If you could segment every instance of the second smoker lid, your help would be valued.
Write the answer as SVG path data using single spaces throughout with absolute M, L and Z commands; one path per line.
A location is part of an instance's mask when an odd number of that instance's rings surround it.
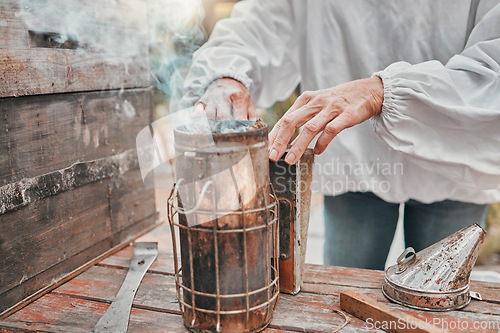
M 454 310 L 464 307 L 470 302 L 469 279 L 472 268 L 477 258 L 481 244 L 483 243 L 485 232 L 479 225 L 473 224 L 434 244 L 417 253 L 411 248 L 407 248 L 398 259 L 398 263 L 385 271 L 385 279 L 382 290 L 385 296 L 392 301 L 409 307 L 423 310 L 442 311 Z

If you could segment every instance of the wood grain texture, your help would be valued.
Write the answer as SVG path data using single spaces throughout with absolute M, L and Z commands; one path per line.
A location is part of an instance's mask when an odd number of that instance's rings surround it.
M 487 301 L 483 302 L 473 300 L 464 310 L 441 313 L 412 310 L 397 304 L 391 303 L 382 295 L 381 288 L 383 277 L 383 271 L 368 270 L 333 266 L 306 265 L 305 280 L 300 294 L 330 295 L 338 302 L 340 292 L 347 289 L 356 291 L 369 296 L 380 302 L 389 303 L 391 308 L 414 315 L 423 320 L 431 321 L 435 320 L 453 325 L 461 321 L 472 327 L 475 320 L 485 323 L 489 321 L 500 321 L 500 302 L 497 301 L 500 296 L 500 285 L 496 284 L 475 281 L 471 281 L 471 288 L 480 292 Z M 173 262 L 171 251 L 164 251 L 150 269 L 156 273 L 172 275 L 173 271 Z M 108 265 L 112 267 L 126 268 L 132 252 L 130 246 L 101 262 L 100 265 Z M 479 332 L 480 330 L 471 330 L 471 332 Z M 168 234 L 161 237 L 169 237 Z
M 500 285 L 475 281 L 471 282 L 473 290 L 479 290 L 487 301 L 481 302 L 473 300 L 464 310 L 441 313 L 411 310 L 400 305 L 391 303 L 382 295 L 381 288 L 383 277 L 383 271 L 368 270 L 333 266 L 306 265 L 305 276 L 305 281 L 299 295 L 307 295 L 311 300 L 314 295 L 327 295 L 333 297 L 333 304 L 338 304 L 340 293 L 345 290 L 352 290 L 369 296 L 380 302 L 388 303 L 392 309 L 415 315 L 422 320 L 431 321 L 435 320 L 453 325 L 461 321 L 472 327 L 475 321 L 487 322 L 492 321 L 500 321 L 500 305 L 495 301 L 500 295 Z M 163 251 L 149 271 L 159 274 L 173 275 L 173 261 L 171 251 Z M 116 254 L 107 258 L 98 265 L 126 269 L 132 253 L 130 246 Z M 288 320 L 297 325 L 291 318 L 297 316 L 291 303 L 289 311 L 289 318 L 278 321 L 282 325 Z M 279 305 L 283 299 L 289 299 L 281 294 Z M 481 330 L 471 330 L 471 332 L 478 332 Z M 169 237 L 163 233 L 162 237 Z
M 158 222 L 155 210 L 152 184 L 144 184 L 139 170 L 135 144 L 136 134 L 152 121 L 152 90 L 150 86 L 148 39 L 147 2 L 142 0 L 99 1 L 57 0 L 36 1 L 22 0 L 5 0 L 0 3 L 0 119 L 0 313 L 62 279 L 110 249 L 131 239 Z
M 380 327 L 384 327 L 385 332 L 398 333 L 444 333 L 448 332 L 438 328 L 427 322 L 418 319 L 405 313 L 395 311 L 385 304 L 367 296 L 351 290 L 347 290 L 340 293 L 340 301 L 341 309 L 352 315 L 365 321 L 369 324 L 371 319 L 375 323 L 380 323 Z
M 27 305 L 42 297 L 88 269 L 103 259 L 131 244 L 131 239 L 126 239 L 126 240 L 114 247 L 92 258 L 82 265 L 70 272 L 62 275 L 61 277 L 54 282 L 54 278 L 51 284 L 45 287 L 40 288 L 37 291 L 0 314 L 0 319 L 6 318 L 16 312 L 23 308 Z M 152 215 L 139 223 L 128 229 L 133 229 L 134 233 L 138 227 L 141 228 L 138 232 L 133 235 L 136 239 L 149 232 L 153 229 L 158 227 L 158 224 L 150 221 L 157 221 L 156 216 Z M 37 278 L 41 275 L 46 274 L 47 270 L 45 272 L 37 276 Z
M 500 322 L 499 305 L 494 301 L 500 294 L 500 285 L 496 284 L 473 282 L 473 290 L 479 289 L 490 302 L 473 301 L 465 310 L 438 313 L 434 312 L 413 310 L 390 302 L 382 295 L 381 286 L 384 272 L 359 269 L 329 266 L 305 265 L 305 282 L 301 292 L 294 296 L 281 293 L 271 324 L 264 332 L 330 332 L 341 326 L 344 319 L 333 310 L 340 310 L 340 293 L 350 290 L 371 298 L 389 308 L 391 312 L 398 311 L 405 315 L 410 315 L 424 321 L 443 324 L 440 328 L 453 327 L 459 323 L 467 325 L 467 329 L 448 329 L 453 332 L 498 332 L 494 329 L 474 329 L 474 322 L 486 324 Z M 33 331 L 42 330 L 54 332 L 89 330 L 97 321 L 117 293 L 125 277 L 132 254 L 130 246 L 104 260 L 42 298 L 0 322 L 0 327 L 20 331 Z M 176 296 L 175 279 L 172 273 L 172 251 L 167 247 L 160 247 L 159 256 L 144 278 L 134 300 L 132 315 L 141 313 L 140 322 L 131 322 L 132 331 L 156 331 L 159 324 L 163 332 L 187 332 L 183 326 L 178 304 L 174 301 Z M 350 322 L 341 332 L 383 332 L 357 318 L 350 316 Z M 167 244 L 169 235 L 167 230 L 148 237 L 148 241 L 156 240 Z M 82 320 L 86 315 L 88 322 Z
M 335 306 L 334 297 L 330 296 L 312 295 L 302 293 L 296 296 L 281 295 L 273 320 L 270 325 L 271 328 L 296 331 L 317 332 L 324 332 L 340 326 L 343 321 L 341 317 L 331 311 L 331 306 Z M 51 294 L 76 297 L 88 300 L 110 303 L 118 291 L 126 275 L 126 270 L 107 267 L 99 265 L 91 268 L 77 277 L 55 290 Z M 138 290 L 133 305 L 136 308 L 153 311 L 170 313 L 178 315 L 177 321 L 182 322 L 178 305 L 176 300 L 175 281 L 173 276 L 153 273 L 149 272 L 145 277 Z M 360 321 L 354 321 L 349 332 L 369 332 L 363 328 L 364 323 Z
M 87 162 L 115 155 L 135 147 L 136 134 L 151 122 L 152 108 L 152 90 L 148 88 L 115 91 L 50 95 L 0 99 L 0 187 L 13 183 L 70 167 L 76 163 Z
M 23 209 L 0 215 L 0 277 L 1 311 L 51 283 L 53 279 L 57 279 L 123 241 L 132 237 L 155 222 L 153 190 L 145 186 L 138 170 L 130 171 L 119 178 L 100 181 L 32 203 Z
M 160 254 L 150 268 L 148 272 L 159 274 L 174 276 L 174 265 L 173 254 L 172 250 L 166 250 L 162 251 L 159 247 L 159 254 Z M 108 257 L 99 263 L 100 266 L 123 269 L 128 269 L 130 263 L 130 259 L 132 255 L 132 247 L 128 247 L 123 250 L 113 255 Z M 163 237 L 161 241 L 165 241 Z M 170 237 L 167 234 L 166 237 Z M 179 258 L 180 261 L 180 255 Z
M 54 291 L 53 293 L 72 296 L 76 295 L 79 297 L 91 300 L 97 300 L 111 303 L 118 292 L 126 276 L 127 270 L 123 269 L 115 269 L 98 265 L 89 269 L 77 277 L 68 282 Z M 181 314 L 176 300 L 175 277 L 163 275 L 148 272 L 145 276 L 137 292 L 133 302 L 134 306 L 139 308 L 172 313 L 177 314 Z
M 131 169 L 137 169 L 138 165 L 137 154 L 135 149 L 130 149 L 120 154 L 87 162 L 78 162 L 73 164 L 69 167 L 45 174 L 13 183 L 0 187 L 0 214 L 13 211 L 39 200 L 73 189 L 95 182 L 112 177 L 119 177 L 124 173 Z
M 109 304 L 105 302 L 94 301 L 62 295 L 49 294 L 33 303 L 10 317 L 8 321 L 0 323 L 0 327 L 9 328 L 16 328 L 28 331 L 34 331 L 36 330 L 54 332 L 90 332 L 91 330 L 107 309 Z M 163 312 L 145 310 L 134 307 L 131 312 L 129 324 L 129 332 L 183 332 L 184 328 L 179 316 Z M 35 320 L 36 324 L 32 324 Z
M 482 317 L 486 317 L 491 315 L 496 316 L 500 316 L 500 303 L 490 301 L 486 299 L 485 301 L 472 300 L 468 306 L 458 311 L 454 311 L 446 312 L 444 316 L 443 313 L 436 313 L 436 316 L 442 316 L 448 318 L 455 318 L 468 317 L 472 318 L 476 315 Z M 303 290 L 308 292 L 332 295 L 337 295 L 342 289 L 342 287 L 334 284 L 314 283 L 305 283 Z M 369 295 L 379 301 L 388 301 L 382 293 L 381 288 L 374 288 L 369 286 L 365 287 L 354 287 L 349 287 L 349 288 L 358 292 Z M 485 294 L 487 298 L 495 298 L 500 292 L 500 287 Z M 397 304 L 393 304 L 393 308 L 405 310 L 408 309 L 403 306 Z M 426 311 L 412 310 L 415 313 L 424 315 L 430 313 Z M 500 321 L 500 318 L 493 317 L 496 319 Z
M 13 304 L 0 314 L 0 318 L 4 318 L 21 309 L 32 302 L 38 299 L 74 276 L 75 272 L 80 273 L 89 267 L 89 263 L 108 251 L 113 250 L 110 246 L 110 240 L 106 239 L 73 256 L 70 261 L 60 263 L 44 271 L 30 279 L 18 285 L 1 295 L 2 303 L 3 306 Z M 129 243 L 138 235 L 154 226 L 157 221 L 157 216 L 153 215 L 133 225 L 118 233 L 115 237 L 123 237 L 125 243 Z M 75 262 L 84 263 L 71 271 L 69 270 Z M 120 247 L 121 244 L 116 246 Z
M 103 302 L 87 300 L 63 295 L 47 295 L 26 308 L 26 311 L 21 311 L 10 317 L 8 321 L 4 321 L 0 322 L 0 333 L 2 327 L 10 332 L 33 332 L 37 330 L 51 332 L 90 332 L 93 327 L 104 313 L 109 305 Z M 188 332 L 183 325 L 179 315 L 162 312 L 145 310 L 133 307 L 131 312 L 129 324 L 128 332 L 161 332 L 170 333 Z M 292 331 L 277 329 L 267 329 L 266 332 L 271 333 L 291 333 Z M 31 320 L 36 318 L 36 324 Z
M 343 321 L 342 317 L 332 311 L 332 307 L 339 308 L 335 303 L 336 296 L 315 295 L 302 292 L 298 295 L 294 296 L 282 294 L 272 321 L 269 328 L 311 332 L 327 332 L 341 325 Z M 78 295 L 90 299 L 97 299 L 111 301 L 125 276 L 125 271 L 128 267 L 132 253 L 131 247 L 127 247 L 118 253 L 109 257 L 97 265 L 101 267 L 94 267 L 58 289 L 54 292 L 66 295 Z M 150 269 L 139 289 L 134 303 L 136 307 L 158 311 L 166 311 L 179 314 L 178 303 L 170 303 L 175 297 L 175 280 L 171 273 L 173 268 L 172 251 L 160 251 L 157 260 Z M 363 327 L 364 323 L 359 320 L 354 320 L 350 328 L 346 328 L 344 332 L 369 332 Z M 161 239 L 169 234 L 160 234 Z
M 31 95 L 122 88 L 145 87 L 150 85 L 150 68 L 148 48 L 147 2 L 139 0 L 121 0 L 110 2 L 93 0 L 82 3 L 75 0 L 50 0 L 43 3 L 43 7 L 37 7 L 35 2 L 15 0 L 8 0 L 0 2 L 0 38 L 2 42 L 0 46 L 0 97 Z M 68 38 L 72 41 L 70 46 L 65 42 Z

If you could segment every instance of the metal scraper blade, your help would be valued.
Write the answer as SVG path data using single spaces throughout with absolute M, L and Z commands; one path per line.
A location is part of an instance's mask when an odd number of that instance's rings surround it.
M 156 258 L 158 253 L 157 246 L 157 242 L 137 242 L 133 244 L 133 254 L 128 272 L 122 285 L 114 300 L 101 319 L 97 323 L 92 332 L 97 333 L 118 333 L 127 332 L 130 312 L 134 298 L 141 281 L 149 268 Z

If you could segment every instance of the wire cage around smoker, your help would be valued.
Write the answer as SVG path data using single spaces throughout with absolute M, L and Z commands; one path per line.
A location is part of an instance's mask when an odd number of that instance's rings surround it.
M 218 210 L 216 203 L 210 211 L 199 204 L 205 196 L 212 195 L 212 201 L 216 202 L 212 181 L 208 180 L 204 185 L 195 206 L 190 209 L 184 209 L 179 194 L 179 187 L 183 180 L 179 179 L 173 188 L 167 203 L 167 213 L 173 240 L 175 273 L 177 297 L 185 326 L 193 332 L 257 332 L 265 328 L 271 320 L 279 292 L 278 260 L 279 256 L 278 241 L 278 207 L 274 189 L 269 184 L 269 199 L 263 207 L 247 209 L 239 196 L 240 207 L 236 210 Z M 229 228 L 218 221 L 229 216 L 237 217 L 241 223 L 237 228 Z M 209 215 L 213 216 L 210 222 L 192 226 L 188 222 L 188 215 L 191 219 Z M 181 258 L 181 267 L 179 263 L 177 249 L 177 236 L 180 240 Z M 248 225 L 248 220 L 258 220 L 265 222 L 258 225 Z M 233 183 L 238 194 L 234 173 L 232 173 Z

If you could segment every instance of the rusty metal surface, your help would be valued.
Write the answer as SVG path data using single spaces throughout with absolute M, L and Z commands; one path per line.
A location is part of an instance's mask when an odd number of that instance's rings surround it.
M 385 281 L 382 289 L 386 297 L 395 302 L 417 309 L 440 311 L 447 311 L 465 307 L 470 301 L 469 279 L 472 268 L 477 258 L 481 244 L 484 240 L 485 232 L 479 225 L 473 224 L 415 254 L 412 248 L 408 248 L 398 259 L 398 263 L 388 268 L 385 273 Z
M 292 233 L 291 225 L 294 218 L 295 205 L 287 199 L 278 196 L 279 204 L 279 241 L 280 257 L 279 255 L 280 260 L 288 260 L 292 255 L 293 244 L 294 240 Z
M 270 193 L 267 148 L 267 126 L 257 126 L 246 132 L 221 134 L 196 134 L 179 131 L 174 132 L 176 152 L 176 192 L 169 200 L 169 219 L 173 230 L 177 228 L 179 232 L 182 278 L 180 279 L 177 263 L 176 268 L 178 295 L 185 326 L 193 332 L 256 332 L 267 326 L 271 319 L 279 291 L 277 259 L 277 202 Z M 174 215 L 178 215 L 179 223 L 173 223 Z M 176 236 L 174 232 L 173 240 L 176 244 Z
M 305 259 L 306 245 L 310 211 L 311 185 L 314 156 L 312 149 L 306 149 L 300 160 L 295 165 L 288 165 L 284 160 L 286 155 L 276 162 L 269 161 L 271 183 L 272 182 L 279 200 L 280 208 L 279 224 L 280 228 L 280 291 L 292 294 L 298 293 L 300 289 L 302 281 L 302 275 Z

